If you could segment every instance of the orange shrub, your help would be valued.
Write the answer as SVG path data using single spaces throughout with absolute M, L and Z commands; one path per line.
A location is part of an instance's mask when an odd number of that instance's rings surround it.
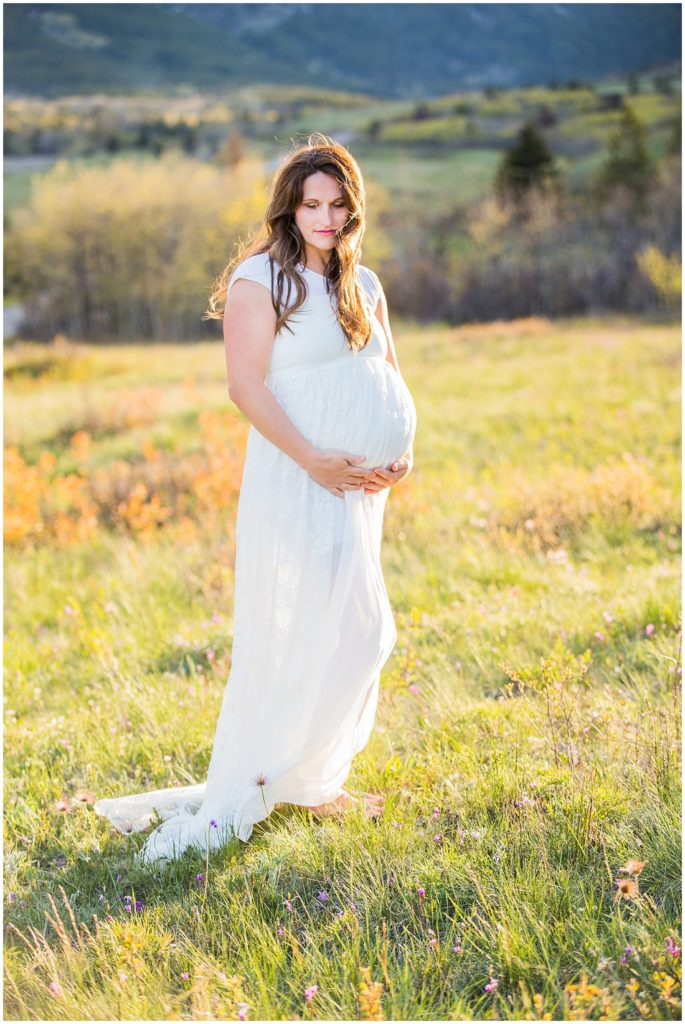
M 50 451 L 43 451 L 35 465 L 26 464 L 17 447 L 10 447 L 4 451 L 4 540 L 10 544 L 30 544 L 39 538 L 61 546 L 88 538 L 98 527 L 97 507 L 91 497 L 88 479 L 79 473 L 54 475 L 56 457 Z
M 120 529 L 148 540 L 167 522 L 176 521 L 180 536 L 190 540 L 195 534 L 194 522 L 201 521 L 205 527 L 217 521 L 218 514 L 234 507 L 240 487 L 249 424 L 239 419 L 231 412 L 203 411 L 198 418 L 202 444 L 200 450 L 185 454 L 170 453 L 156 447 L 152 438 L 148 437 L 143 441 L 140 461 L 133 463 L 120 459 L 90 471 L 92 440 L 87 431 L 79 430 L 70 439 L 70 453 L 78 467 L 77 473 L 55 474 L 56 456 L 48 450 L 42 452 L 36 465 L 27 465 L 16 446 L 5 449 L 5 541 L 17 545 L 31 543 L 37 539 L 61 546 L 88 538 L 98 526 Z

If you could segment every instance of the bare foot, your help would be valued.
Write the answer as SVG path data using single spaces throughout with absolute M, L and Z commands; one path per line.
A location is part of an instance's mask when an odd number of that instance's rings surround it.
M 377 818 L 383 811 L 383 797 L 377 794 L 363 792 L 349 793 L 344 790 L 334 801 L 308 808 L 315 817 L 339 817 L 346 812 L 354 810 L 361 804 L 367 818 Z

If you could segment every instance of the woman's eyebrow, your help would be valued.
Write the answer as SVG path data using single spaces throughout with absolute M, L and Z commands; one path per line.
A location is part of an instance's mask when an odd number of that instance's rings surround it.
M 303 198 L 303 202 L 308 202 L 312 201 L 317 202 L 322 201 L 315 197 L 309 197 L 304 199 Z M 344 200 L 345 196 L 336 196 L 332 201 Z

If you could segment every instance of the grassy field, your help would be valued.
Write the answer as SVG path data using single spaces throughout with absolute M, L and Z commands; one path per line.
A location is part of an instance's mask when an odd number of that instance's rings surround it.
M 398 357 L 420 415 L 413 473 L 388 497 L 382 558 L 400 637 L 384 671 L 376 727 L 350 778 L 351 787 L 386 794 L 383 818 L 312 821 L 303 809 L 283 808 L 256 827 L 249 844 L 231 843 L 207 859 L 191 852 L 167 869 L 143 870 L 132 860 L 145 835 L 123 837 L 91 810 L 94 798 L 203 780 L 230 663 L 235 513 L 247 424 L 227 398 L 222 344 L 89 348 L 67 343 L 5 348 L 5 1019 L 678 1019 L 681 1007 L 680 490 L 680 327 L 614 319 L 532 320 L 448 328 L 394 324 Z

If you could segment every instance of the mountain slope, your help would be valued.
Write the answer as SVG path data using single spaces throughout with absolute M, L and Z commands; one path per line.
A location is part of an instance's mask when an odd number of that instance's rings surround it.
M 51 96 L 158 89 L 172 92 L 180 88 L 223 89 L 255 83 L 322 85 L 390 97 L 425 97 L 462 88 L 532 84 L 643 70 L 681 60 L 681 7 L 677 4 L 185 4 L 8 4 L 4 4 L 5 95 Z

